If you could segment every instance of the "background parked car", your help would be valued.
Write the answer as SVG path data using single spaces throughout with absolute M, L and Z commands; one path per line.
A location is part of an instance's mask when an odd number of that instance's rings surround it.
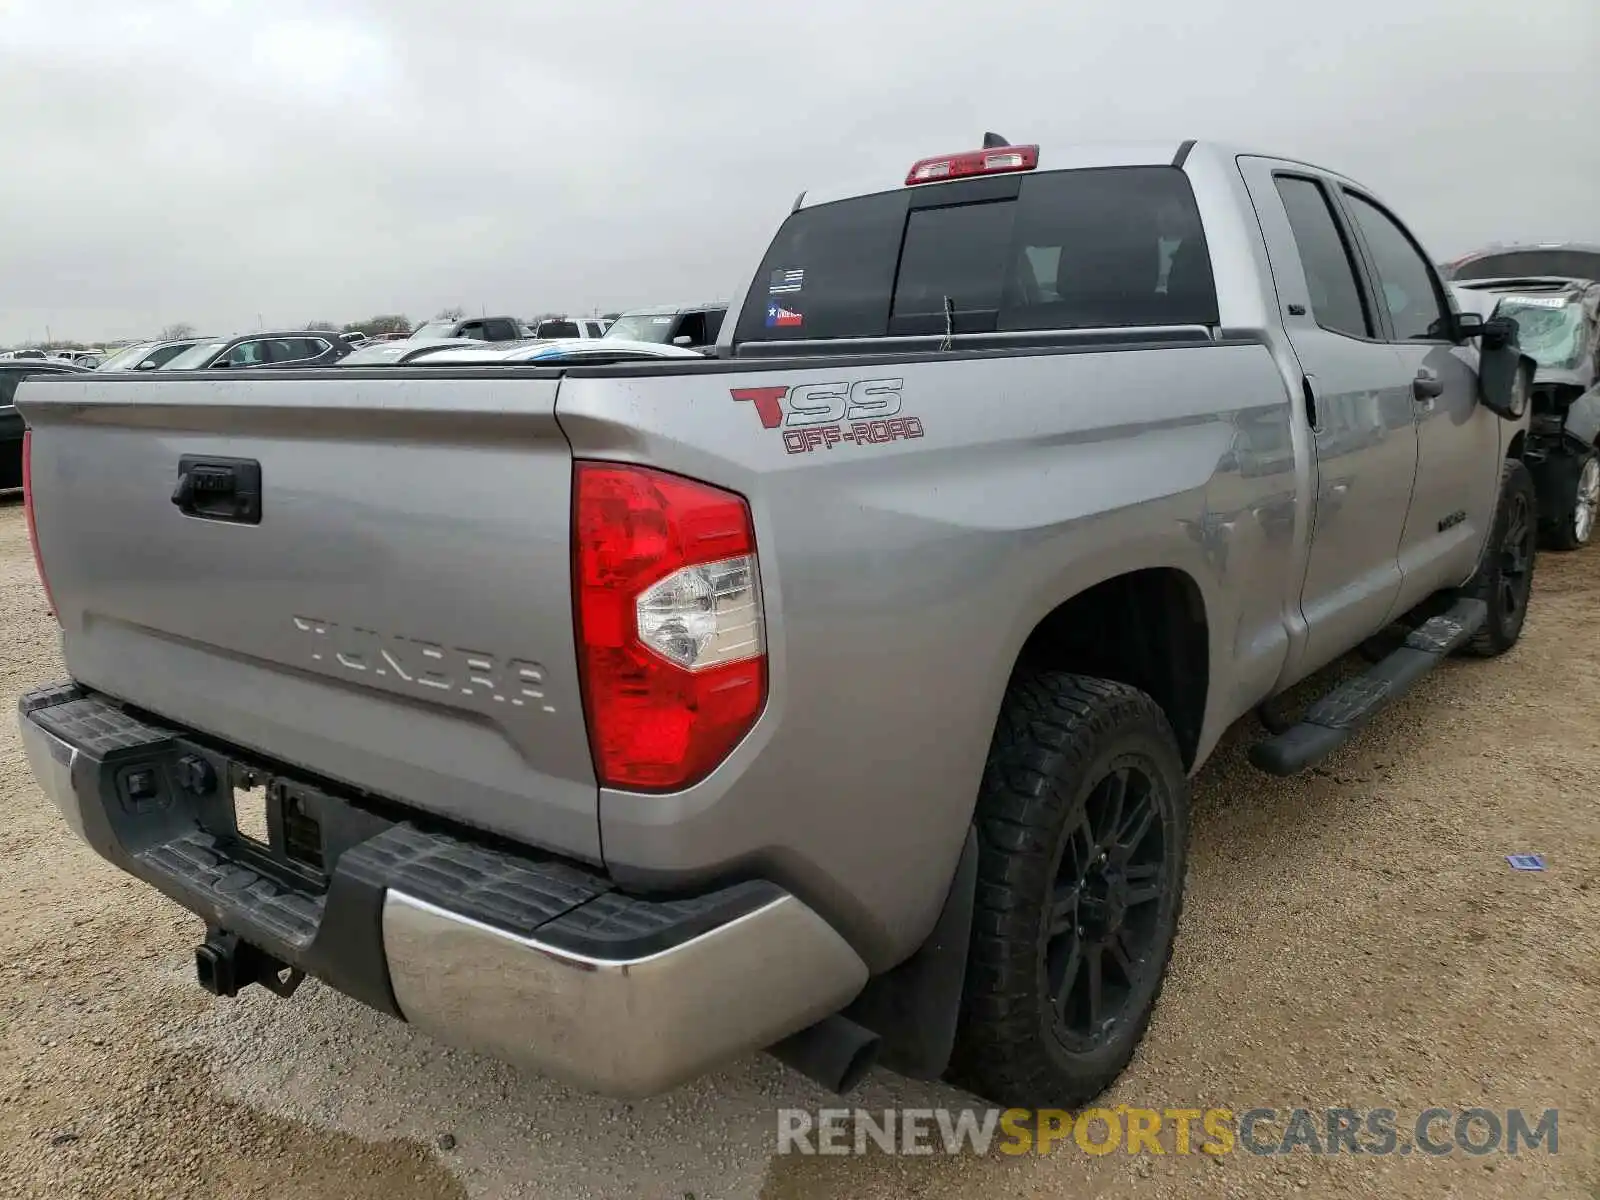
M 217 339 L 191 337 L 177 340 L 144 342 L 125 347 L 103 360 L 97 369 L 102 371 L 151 370 L 160 368 L 177 356 L 203 341 L 212 341 Z
M 21 446 L 25 424 L 14 404 L 14 397 L 17 386 L 24 378 L 42 374 L 72 374 L 81 372 L 85 369 L 71 362 L 59 360 L 12 359 L 0 361 L 0 490 L 22 487 Z
M 1444 278 L 1453 282 L 1546 277 L 1593 280 L 1600 279 L 1600 244 L 1548 242 L 1486 247 L 1447 264 Z
M 331 365 L 349 355 L 354 347 L 336 335 L 314 331 L 293 331 L 245 335 L 228 339 L 214 339 L 202 342 L 171 359 L 162 370 L 192 370 L 256 368 L 295 368 Z
M 601 364 L 646 359 L 680 358 L 699 359 L 704 356 L 698 351 L 667 344 L 602 338 L 536 342 L 504 347 L 471 345 L 432 350 L 414 360 L 420 365 L 434 366 L 443 365 L 574 363 Z
M 622 313 L 606 332 L 605 337 L 626 341 L 668 344 L 704 351 L 714 347 L 728 307 L 725 302 L 711 304 L 674 307 L 669 306 L 638 309 Z
M 486 342 L 509 342 L 531 337 L 531 332 L 515 317 L 499 316 L 455 319 L 443 318 L 425 323 L 412 331 L 410 340 L 422 338 L 462 338 Z
M 532 331 L 532 336 L 539 340 L 598 339 L 604 335 L 609 323 L 598 317 L 573 317 L 547 318 L 539 321 Z
M 482 347 L 484 343 L 464 338 L 424 338 L 418 339 L 380 342 L 363 345 L 339 361 L 338 365 L 344 367 L 365 367 L 403 365 L 444 347 Z
M 1472 278 L 1451 284 L 1457 294 L 1474 293 L 1493 308 L 1490 315 L 1515 319 L 1521 349 L 1539 364 L 1532 384 L 1530 425 L 1524 459 L 1533 475 L 1539 502 L 1541 532 L 1545 546 L 1558 550 L 1575 550 L 1591 541 L 1600 512 L 1600 338 L 1600 284 L 1589 278 L 1544 277 L 1522 278 Z M 1559 263 L 1534 260 L 1534 265 L 1585 266 L 1583 259 L 1570 256 Z M 1600 274 L 1600 255 L 1593 255 L 1593 266 Z M 1487 259 L 1501 261 L 1506 256 L 1488 255 Z

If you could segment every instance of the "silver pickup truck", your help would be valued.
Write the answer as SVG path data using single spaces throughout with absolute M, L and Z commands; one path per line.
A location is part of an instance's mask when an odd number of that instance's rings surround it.
M 1418 242 L 1370 190 L 1313 165 L 1192 143 L 1044 152 L 989 136 L 984 149 L 925 160 L 863 188 L 797 199 L 709 358 L 612 365 L 68 376 L 23 384 L 30 530 L 71 679 L 20 699 L 20 725 L 33 770 L 69 825 L 101 855 L 203 918 L 198 982 L 225 997 L 253 983 L 286 995 L 306 974 L 442 1038 L 617 1096 L 650 1095 L 757 1048 L 842 1091 L 873 1061 L 1018 1106 L 1077 1105 L 1117 1077 L 1148 1025 L 1179 923 L 1192 776 L 1231 723 L 1257 709 L 1269 730 L 1251 754 L 1262 770 L 1286 774 L 1316 763 L 1451 651 L 1494 656 L 1517 642 L 1529 599 L 1537 521 L 1522 447 L 1531 368 L 1510 326 L 1458 311 Z M 1292 713 L 1283 693 L 1348 651 L 1379 646 L 1369 670 Z

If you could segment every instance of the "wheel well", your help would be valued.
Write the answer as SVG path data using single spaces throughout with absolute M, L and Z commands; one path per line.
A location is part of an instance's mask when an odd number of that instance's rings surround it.
M 1511 459 L 1522 459 L 1526 437 L 1526 430 L 1518 430 L 1514 436 L 1507 451 L 1507 457 Z
M 1180 570 L 1156 567 L 1108 579 L 1057 606 L 1032 630 L 1019 657 L 1019 665 L 1066 671 L 1114 680 L 1142 689 L 1167 713 L 1188 768 L 1193 765 L 1204 719 L 1209 682 L 1209 639 L 1203 598 L 1194 579 Z

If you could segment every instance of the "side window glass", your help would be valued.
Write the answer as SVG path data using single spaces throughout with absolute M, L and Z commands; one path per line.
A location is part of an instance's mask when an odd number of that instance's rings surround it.
M 1291 227 L 1310 292 L 1311 308 L 1318 325 L 1329 331 L 1362 338 L 1374 337 L 1374 331 L 1356 276 L 1352 255 L 1321 186 L 1312 180 L 1295 176 L 1278 176 L 1275 181 Z
M 703 314 L 697 313 L 693 313 L 684 315 L 674 336 L 689 336 L 691 346 L 698 346 L 706 344 L 707 340 L 705 333 L 705 322 Z
M 1409 236 L 1391 216 L 1360 195 L 1347 191 L 1345 195 L 1354 219 L 1373 257 L 1383 304 L 1389 313 L 1397 340 L 1434 339 L 1446 336 L 1447 320 L 1430 264 Z
M 18 373 L 6 370 L 0 372 L 0 407 L 10 407 L 14 405 L 14 398 L 19 379 Z
M 230 367 L 241 366 L 254 366 L 266 361 L 265 350 L 265 343 L 253 341 L 238 344 L 228 353 L 225 360 Z

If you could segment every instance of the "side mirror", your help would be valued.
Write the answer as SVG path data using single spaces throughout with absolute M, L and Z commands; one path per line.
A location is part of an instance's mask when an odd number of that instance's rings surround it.
M 693 339 L 687 335 L 680 335 L 672 338 L 672 344 L 676 346 L 685 347 L 693 346 Z
M 155 369 L 157 365 L 154 359 L 146 359 L 135 366 L 135 370 L 150 370 Z
M 1534 375 L 1537 369 L 1536 360 L 1517 349 L 1514 339 L 1509 343 L 1485 350 L 1480 357 L 1479 376 L 1479 398 L 1484 407 L 1507 421 L 1518 421 L 1526 414 L 1530 400 Z
M 1459 344 L 1484 336 L 1486 327 L 1488 323 L 1480 314 L 1471 312 L 1460 312 L 1453 315 L 1452 340 Z

